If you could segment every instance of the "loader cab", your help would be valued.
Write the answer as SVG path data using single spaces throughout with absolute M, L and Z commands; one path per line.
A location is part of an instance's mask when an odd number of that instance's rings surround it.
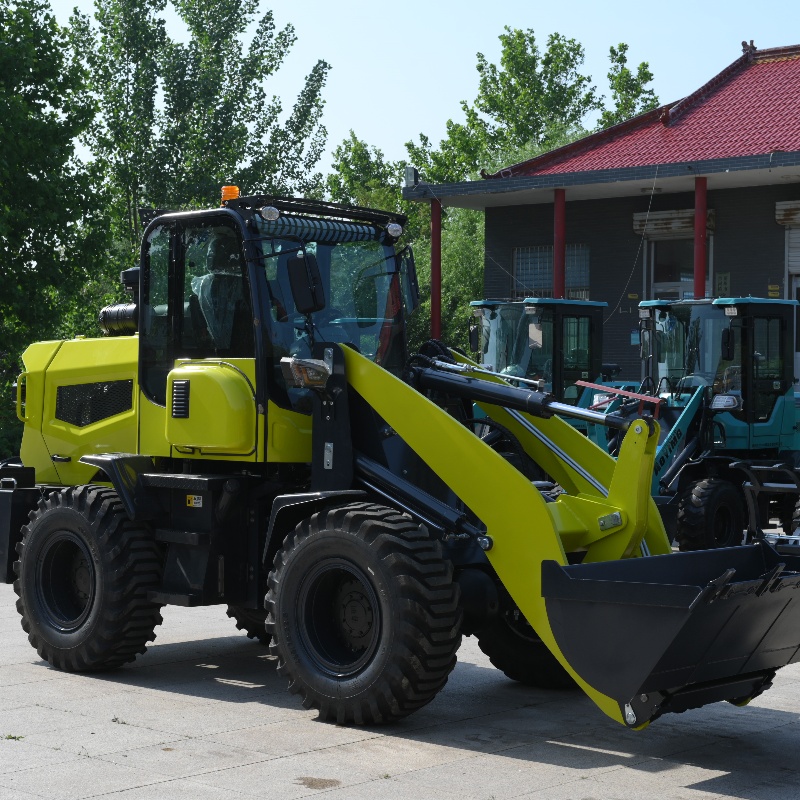
M 309 390 L 286 385 L 279 360 L 289 355 L 310 356 L 315 342 L 347 343 L 392 373 L 399 374 L 406 360 L 406 318 L 419 302 L 411 248 L 394 247 L 403 229 L 388 215 L 318 203 L 255 197 L 230 200 L 220 210 L 169 214 L 154 218 L 146 228 L 142 248 L 139 297 L 140 383 L 143 395 L 140 438 L 150 437 L 148 452 L 159 452 L 151 430 L 165 428 L 170 454 L 192 457 L 210 455 L 252 460 L 306 460 L 311 427 L 298 416 L 311 413 Z M 314 303 L 306 308 L 298 296 L 297 275 L 306 275 Z M 271 439 L 264 419 L 273 409 Z M 224 414 L 231 405 L 237 409 L 235 414 Z M 158 421 L 166 413 L 166 426 Z
M 575 405 L 579 405 L 584 389 L 576 385 L 577 380 L 595 381 L 600 378 L 602 370 L 602 315 L 607 303 L 548 298 L 527 298 L 522 301 L 502 301 L 488 300 L 474 301 L 470 304 L 477 323 L 479 359 L 484 366 L 508 377 L 527 378 L 540 381 L 544 391 L 553 393 L 558 400 Z
M 793 324 L 795 301 L 754 298 L 719 298 L 681 301 L 644 301 L 639 306 L 642 349 L 647 384 L 670 405 L 680 407 L 687 404 L 698 388 L 705 389 L 707 407 L 715 416 L 715 436 L 726 449 L 793 449 L 794 425 Z

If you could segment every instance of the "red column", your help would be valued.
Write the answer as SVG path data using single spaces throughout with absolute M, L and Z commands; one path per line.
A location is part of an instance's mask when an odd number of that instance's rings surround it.
M 441 338 L 441 226 L 442 214 L 440 201 L 432 198 L 431 203 L 431 338 L 436 339 Z
M 694 298 L 699 299 L 705 297 L 706 287 L 707 239 L 707 177 L 695 177 L 695 206 L 694 229 Z
M 565 190 L 556 188 L 554 192 L 554 239 L 553 262 L 553 298 L 564 298 L 566 293 L 565 288 L 565 266 L 566 232 Z

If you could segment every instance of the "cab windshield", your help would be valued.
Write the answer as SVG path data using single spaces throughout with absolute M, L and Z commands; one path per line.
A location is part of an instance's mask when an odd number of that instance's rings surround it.
M 287 356 L 312 357 L 312 341 L 346 343 L 389 371 L 399 375 L 406 361 L 406 317 L 417 306 L 416 287 L 412 255 L 409 247 L 396 252 L 394 246 L 378 240 L 374 229 L 360 226 L 327 223 L 331 228 L 315 240 L 285 237 L 263 239 L 261 244 L 267 285 L 270 319 L 266 354 L 273 362 L 272 374 L 279 396 L 286 392 L 293 408 L 304 411 L 307 404 L 306 391 L 289 389 L 284 385 L 279 365 L 281 358 Z M 310 315 L 310 320 L 295 308 L 286 263 L 301 252 L 315 256 L 321 275 L 326 305 L 323 309 Z M 370 237 L 356 238 L 348 228 L 368 229 Z
M 536 315 L 526 313 L 524 303 L 510 303 L 479 308 L 481 322 L 482 360 L 484 367 L 509 377 L 526 378 L 544 381 L 544 391 L 551 391 L 554 341 L 552 313 L 546 310 Z
M 730 329 L 731 317 L 725 316 L 723 308 L 709 304 L 677 306 L 655 312 L 655 351 L 652 355 L 654 365 L 653 376 L 658 391 L 681 392 L 693 392 L 697 387 L 712 386 L 714 392 L 741 392 L 741 378 L 740 335 L 731 340 L 737 345 L 731 360 L 723 359 L 721 344 L 723 331 Z

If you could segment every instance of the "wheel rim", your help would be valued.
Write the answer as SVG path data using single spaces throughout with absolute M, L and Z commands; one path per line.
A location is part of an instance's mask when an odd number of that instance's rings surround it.
M 347 677 L 358 673 L 371 661 L 377 649 L 381 629 L 380 608 L 376 594 L 368 577 L 355 565 L 342 559 L 328 559 L 311 570 L 304 579 L 298 597 L 298 615 L 300 639 L 307 655 L 319 670 L 333 677 Z
M 88 617 L 94 601 L 96 585 L 96 575 L 92 558 L 84 542 L 71 531 L 57 531 L 46 544 L 38 560 L 36 585 L 39 602 L 50 623 L 61 631 L 68 632 L 78 629 Z

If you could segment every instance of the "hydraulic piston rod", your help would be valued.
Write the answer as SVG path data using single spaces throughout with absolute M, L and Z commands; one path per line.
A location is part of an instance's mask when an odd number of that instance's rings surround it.
M 453 364 L 436 361 L 432 367 L 414 367 L 411 371 L 412 382 L 417 388 L 435 390 L 474 401 L 481 401 L 524 412 L 540 417 L 548 418 L 556 414 L 584 420 L 622 431 L 627 430 L 631 421 L 610 415 L 561 403 L 548 393 L 518 388 L 504 383 L 498 383 L 470 377 L 464 373 L 472 371 L 467 365 Z

